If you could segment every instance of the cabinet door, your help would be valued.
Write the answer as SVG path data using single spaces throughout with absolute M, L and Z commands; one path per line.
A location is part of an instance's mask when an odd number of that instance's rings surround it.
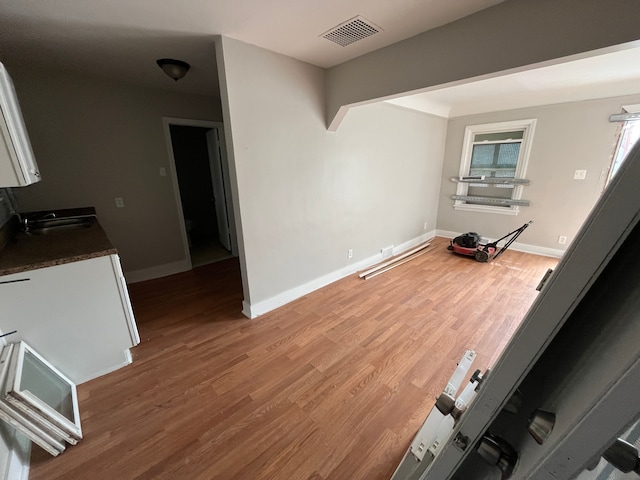
M 0 187 L 24 186 L 40 181 L 40 176 L 19 105 L 13 83 L 4 66 L 0 62 Z
M 120 278 L 115 275 L 112 256 L 106 256 L 0 277 L 0 329 L 5 332 L 17 330 L 17 334 L 11 336 L 11 341 L 25 340 L 75 383 L 81 383 L 116 369 L 131 362 L 128 348 L 134 345 L 128 319 L 123 304 Z

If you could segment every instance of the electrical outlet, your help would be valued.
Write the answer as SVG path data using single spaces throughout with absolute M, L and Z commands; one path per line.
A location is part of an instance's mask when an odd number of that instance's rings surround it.
M 115 203 L 117 208 L 124 208 L 124 202 L 122 197 L 116 197 L 115 199 Z
M 562 244 L 562 245 L 566 244 L 567 240 L 567 237 L 565 236 L 559 236 L 558 239 L 558 244 Z
M 576 170 L 574 174 L 574 179 L 579 180 L 585 180 L 586 178 L 587 171 L 585 170 Z
M 353 249 L 349 249 L 348 251 L 347 258 L 350 259 L 353 257 Z
M 425 222 L 423 226 L 423 230 L 424 230 L 426 231 L 428 227 L 427 222 Z

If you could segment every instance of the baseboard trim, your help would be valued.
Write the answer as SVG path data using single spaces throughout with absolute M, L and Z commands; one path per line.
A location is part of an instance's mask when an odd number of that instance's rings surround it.
M 78 385 L 110 373 L 125 367 L 133 363 L 132 355 L 129 349 L 125 349 L 123 352 L 124 357 L 124 361 L 121 363 L 107 367 L 103 369 L 94 372 L 90 374 L 76 382 Z
M 551 257 L 556 258 L 561 258 L 566 250 L 556 249 L 523 243 L 515 242 L 508 248 L 517 251 Z M 453 238 L 461 234 L 460 233 L 443 230 L 437 230 L 435 235 L 446 238 Z M 483 237 L 482 242 L 488 242 L 493 241 L 494 239 Z
M 125 272 L 125 277 L 127 284 L 130 284 L 162 277 L 184 272 L 192 269 L 189 261 L 187 259 L 178 261 L 138 270 Z
M 243 306 L 242 313 L 247 317 L 252 319 L 276 309 L 299 298 L 334 282 L 370 267 L 378 263 L 383 260 L 381 252 L 379 253 L 329 273 L 311 281 L 262 301 L 254 303 L 243 301 Z M 394 255 L 407 250 L 434 237 L 436 231 L 431 231 L 417 237 L 394 247 L 393 252 Z

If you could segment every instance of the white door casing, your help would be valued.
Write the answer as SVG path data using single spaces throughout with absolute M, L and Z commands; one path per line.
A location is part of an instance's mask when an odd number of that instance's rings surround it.
M 227 250 L 231 251 L 231 240 L 229 222 L 228 208 L 226 200 L 225 186 L 223 174 L 222 159 L 222 150 L 219 137 L 219 128 L 210 129 L 206 134 L 208 151 L 209 155 L 209 162 L 212 180 L 219 241 Z
M 181 206 L 182 205 L 176 167 L 171 138 L 170 125 L 174 125 L 198 127 L 210 128 L 218 130 L 218 137 L 220 146 L 222 175 L 225 189 L 225 201 L 227 205 L 228 220 L 230 236 L 231 252 L 233 256 L 238 256 L 238 251 L 237 238 L 235 230 L 235 219 L 232 204 L 232 199 L 230 185 L 229 169 L 227 159 L 223 124 L 220 122 L 164 117 L 162 119 L 165 136 L 165 143 L 169 160 L 169 167 L 173 188 L 184 253 L 185 270 L 191 270 L 192 266 L 184 216 Z

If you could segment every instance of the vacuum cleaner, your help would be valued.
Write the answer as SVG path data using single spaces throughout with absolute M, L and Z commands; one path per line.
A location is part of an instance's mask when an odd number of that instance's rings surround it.
M 480 244 L 480 235 L 475 232 L 468 232 L 452 239 L 447 249 L 457 254 L 474 257 L 477 262 L 487 262 L 492 259 L 498 258 L 518 237 L 533 222 L 529 221 L 517 229 L 509 233 L 495 241 L 485 244 Z M 505 243 L 502 247 L 498 247 L 498 243 L 506 239 Z

